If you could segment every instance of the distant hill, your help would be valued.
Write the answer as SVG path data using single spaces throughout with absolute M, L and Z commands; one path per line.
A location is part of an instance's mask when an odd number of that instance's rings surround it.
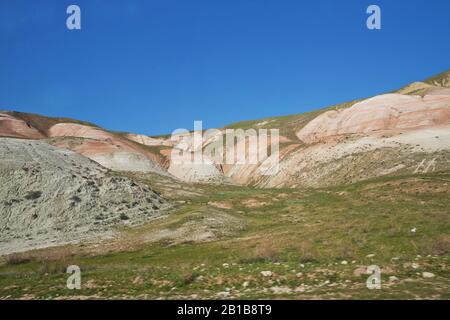
M 43 116 L 9 111 L 0 113 L 0 136 L 30 139 L 42 139 L 55 146 L 75 151 L 113 170 L 122 171 L 149 172 L 172 176 L 186 182 L 229 183 L 266 187 L 322 186 L 355 182 L 378 176 L 410 174 L 416 172 L 445 170 L 449 168 L 450 132 L 450 70 L 428 79 L 410 84 L 394 92 L 365 99 L 360 99 L 328 107 L 308 113 L 237 122 L 222 128 L 220 134 L 206 139 L 202 145 L 194 148 L 192 138 L 188 135 L 180 136 L 173 140 L 168 136 L 150 137 L 138 134 L 112 132 L 87 122 L 63 118 L 51 118 Z M 184 141 L 186 149 L 194 154 L 200 152 L 223 137 L 224 129 L 251 129 L 280 129 L 280 170 L 274 175 L 261 175 L 261 164 L 253 165 L 223 164 L 209 157 L 201 166 L 189 163 L 175 164 L 171 158 L 172 151 L 180 141 Z

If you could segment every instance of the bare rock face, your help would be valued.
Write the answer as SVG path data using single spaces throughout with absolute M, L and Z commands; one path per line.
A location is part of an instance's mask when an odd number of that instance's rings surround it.
M 107 168 L 117 171 L 146 172 L 144 173 L 153 172 L 163 174 L 165 173 L 160 166 L 155 163 L 150 157 L 141 152 L 137 152 L 125 146 L 118 144 L 114 144 L 107 140 L 96 140 L 74 137 L 66 137 L 62 138 L 48 140 L 49 143 L 57 147 L 69 149 L 77 153 L 85 156 Z
M 298 138 L 307 144 L 297 149 L 284 158 L 278 175 L 270 177 L 264 181 L 259 181 L 258 185 L 266 187 L 309 186 L 315 187 L 351 183 L 383 175 L 425 173 L 450 169 L 450 94 L 447 88 L 433 87 L 432 91 L 429 85 L 425 85 L 429 94 L 422 96 L 415 95 L 389 94 L 374 97 L 355 104 L 348 109 L 327 111 L 318 116 L 297 132 Z M 419 86 L 421 91 L 423 86 L 415 84 L 411 86 L 414 91 Z
M 191 164 L 188 160 L 184 162 L 175 162 L 170 158 L 169 172 L 180 180 L 191 182 L 229 181 L 236 184 L 263 187 L 317 187 L 357 182 L 365 179 L 392 174 L 408 174 L 430 172 L 450 169 L 450 93 L 448 88 L 436 87 L 425 83 L 410 86 L 406 91 L 427 89 L 425 95 L 388 94 L 361 101 L 346 109 L 326 111 L 314 118 L 297 132 L 298 139 L 285 139 L 282 143 L 279 155 L 279 171 L 272 170 L 275 174 L 262 174 L 263 164 L 226 164 L 222 165 L 211 158 L 201 164 Z M 203 143 L 195 148 L 192 137 L 186 135 L 172 150 L 179 148 L 193 153 L 205 150 L 225 133 L 222 129 L 217 134 L 203 139 Z M 245 159 L 251 155 L 246 152 Z M 220 179 L 224 176 L 227 180 Z
M 214 141 L 214 137 L 203 137 L 202 141 L 197 146 L 192 133 L 188 133 L 171 137 L 170 141 L 175 145 L 166 154 L 166 156 L 169 160 L 168 172 L 172 175 L 180 180 L 187 182 L 216 183 L 221 183 L 227 180 L 224 176 L 220 165 L 216 163 L 204 152 L 203 148 Z
M 424 171 L 447 170 L 450 166 L 449 156 L 450 150 L 450 70 L 424 81 L 411 83 L 394 93 L 381 95 L 357 102 L 350 102 L 302 115 L 278 117 L 257 122 L 238 123 L 228 127 L 248 129 L 251 124 L 254 128 L 278 128 L 281 134 L 280 138 L 279 163 L 224 163 L 206 153 L 203 163 L 193 163 L 188 159 L 176 162 L 174 155 L 183 150 L 189 158 L 221 143 L 225 130 L 207 130 L 201 143 L 195 142 L 190 131 L 169 137 L 150 137 L 133 133 L 119 134 L 105 130 L 88 123 L 71 119 L 53 118 L 16 112 L 0 112 L 0 136 L 34 139 L 43 139 L 54 146 L 72 150 L 93 160 L 107 168 L 117 171 L 155 172 L 160 175 L 170 175 L 185 182 L 218 183 L 232 183 L 262 187 L 282 187 L 321 186 L 354 182 L 384 175 L 410 174 Z M 244 159 L 255 154 L 244 150 Z M 273 170 L 274 174 L 267 175 L 267 167 Z M 224 150 L 227 155 L 232 151 Z
M 0 113 L 0 136 L 12 137 L 32 139 L 40 139 L 44 137 L 39 131 L 34 128 L 29 124 L 22 120 L 14 118 L 14 117 L 4 113 Z
M 368 136 L 356 136 L 352 138 L 343 138 L 339 140 L 332 140 L 298 148 L 284 158 L 280 164 L 280 170 L 278 174 L 259 181 L 257 185 L 261 187 L 319 187 L 352 183 L 375 177 L 390 175 L 425 173 L 439 171 L 450 170 L 450 125 L 434 128 L 426 128 L 412 131 L 401 134 L 388 134 L 382 132 Z
M 220 183 L 226 180 L 222 173 L 213 162 L 209 158 L 205 157 L 201 163 L 194 163 L 190 161 L 183 162 L 171 163 L 170 167 L 168 168 L 168 172 L 175 177 L 183 181 L 188 182 L 216 183 Z
M 112 134 L 98 128 L 95 128 L 90 126 L 73 123 L 58 123 L 50 128 L 48 132 L 49 137 L 62 136 L 67 136 L 87 138 L 91 139 L 100 140 L 105 140 L 110 139 L 112 143 L 115 139 L 116 140 Z
M 127 136 L 109 132 L 93 125 L 71 122 L 75 120 L 56 118 L 48 118 L 43 116 L 14 112 L 0 112 L 0 137 L 13 137 L 27 139 L 46 139 L 50 138 L 49 142 L 56 146 L 70 149 L 91 159 L 112 170 L 121 171 L 154 172 L 160 174 L 164 174 L 164 157 L 158 153 L 152 152 L 144 146 L 151 145 L 152 138 L 145 139 L 145 136 L 135 135 L 128 135 L 130 139 Z M 77 139 L 76 143 L 73 142 Z
M 173 146 L 174 144 L 170 139 L 158 138 L 154 138 L 147 136 L 139 134 L 133 134 L 129 133 L 124 136 L 128 139 L 147 146 Z
M 72 123 L 59 123 L 50 128 L 48 134 L 51 137 L 68 137 L 85 138 L 79 144 L 72 146 L 63 142 L 57 143 L 55 145 L 68 148 L 93 160 L 108 168 L 118 171 L 130 171 L 163 173 L 161 166 L 157 164 L 155 156 L 137 144 L 101 129 L 89 126 Z
M 272 175 L 261 175 L 261 165 L 223 165 L 223 174 L 236 183 L 261 187 L 317 187 L 350 183 L 386 175 L 425 173 L 450 169 L 450 92 L 448 88 L 436 87 L 425 84 L 412 86 L 408 90 L 421 90 L 425 88 L 427 93 L 422 96 L 416 95 L 388 94 L 361 101 L 346 109 L 326 111 L 310 121 L 301 129 L 297 131 L 298 140 L 293 139 L 280 147 L 279 171 Z
M 425 97 L 396 94 L 386 94 L 362 101 L 347 109 L 335 111 L 329 111 L 324 113 L 313 120 L 297 133 L 298 138 L 307 143 L 313 143 L 344 135 L 353 134 L 370 134 L 377 131 L 402 130 L 411 130 L 435 126 L 450 124 L 450 95 L 446 94 L 440 94 L 426 95 Z
M 133 226 L 160 217 L 170 208 L 170 204 L 149 188 L 130 179 L 114 175 L 109 170 L 90 160 L 69 150 L 54 147 L 44 142 L 0 137 L 0 254 L 69 243 L 98 238 L 114 236 L 114 226 L 125 225 Z

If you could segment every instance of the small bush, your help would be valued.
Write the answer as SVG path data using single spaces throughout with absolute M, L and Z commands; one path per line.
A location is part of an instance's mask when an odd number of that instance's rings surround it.
M 178 286 L 183 287 L 181 286 L 186 286 L 194 282 L 198 275 L 197 273 L 191 270 L 185 269 L 183 270 L 182 270 L 181 274 L 178 279 L 177 284 Z
M 450 252 L 450 236 L 445 235 L 441 235 L 432 241 L 424 244 L 420 247 L 420 253 L 423 255 L 444 255 Z
M 432 250 L 434 255 L 435 254 L 438 255 L 442 255 L 446 254 L 450 252 L 450 236 L 444 235 L 442 236 L 441 236 L 434 242 Z
M 182 277 L 183 277 L 183 284 L 186 285 L 187 285 L 191 283 L 195 280 L 196 277 L 194 273 L 192 272 L 186 272 L 188 273 L 184 273 Z
M 76 203 L 80 203 L 81 202 L 81 198 L 75 195 L 71 197 L 70 200 Z
M 16 254 L 11 254 L 6 257 L 6 264 L 9 265 L 15 265 L 24 264 L 32 261 L 31 257 L 28 256 L 23 254 L 18 253 Z
M 317 249 L 313 247 L 313 245 L 309 242 L 301 242 L 299 249 L 300 262 L 305 263 L 314 263 L 319 262 L 320 258 Z
M 123 220 L 129 220 L 129 218 L 125 213 L 121 213 L 120 215 L 120 219 Z
M 267 262 L 268 261 L 264 258 L 262 257 L 253 256 L 255 257 L 252 257 L 241 259 L 239 261 L 240 264 L 255 264 Z
M 240 260 L 240 263 L 252 264 L 255 263 L 274 262 L 279 260 L 279 256 L 278 251 L 271 240 L 265 240 L 259 244 L 255 250 L 255 255 Z
M 272 261 L 273 262 L 278 260 L 278 252 L 272 241 L 268 240 L 264 240 L 258 247 L 256 252 L 258 257 L 262 258 L 268 261 Z
M 71 265 L 68 261 L 63 259 L 63 260 L 56 261 L 50 260 L 46 260 L 40 261 L 40 265 L 38 269 L 38 272 L 42 274 L 62 274 L 66 273 L 67 268 L 70 264 Z
M 25 197 L 25 199 L 30 200 L 35 200 L 41 197 L 42 193 L 41 191 L 30 191 L 30 193 L 29 191 Z

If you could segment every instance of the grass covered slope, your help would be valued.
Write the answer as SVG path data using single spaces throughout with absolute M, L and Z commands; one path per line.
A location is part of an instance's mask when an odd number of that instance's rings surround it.
M 278 175 L 260 178 L 251 170 L 223 170 L 224 175 L 240 185 L 186 183 L 168 174 L 121 171 L 124 181 L 133 181 L 176 205 L 170 214 L 134 227 L 123 222 L 113 227 L 115 237 L 100 241 L 87 239 L 82 243 L 37 250 L 0 257 L 0 299 L 142 298 L 147 299 L 216 299 L 277 298 L 300 299 L 368 298 L 450 299 L 450 122 L 438 114 L 432 116 L 428 109 L 420 107 L 425 117 L 414 120 L 407 130 L 394 130 L 388 125 L 380 130 L 353 132 L 330 136 L 314 142 L 300 139 L 297 133 L 326 112 L 343 114 L 358 108 L 353 101 L 304 114 L 269 118 L 232 124 L 226 128 L 278 128 L 281 135 L 281 169 Z M 155 142 L 148 137 L 100 130 L 101 134 L 93 139 L 64 133 L 43 141 L 63 148 L 68 148 L 83 154 L 80 144 L 90 151 L 100 151 L 95 146 L 101 145 L 108 150 L 114 146 L 107 138 L 118 141 L 129 149 L 144 152 L 166 169 L 170 168 L 170 150 L 174 146 L 162 138 Z M 423 82 L 414 83 L 384 97 L 433 101 L 441 96 L 450 97 L 447 81 L 450 73 L 446 72 Z M 66 288 L 66 267 L 75 264 L 82 269 L 82 290 L 72 292 Z M 382 274 L 382 290 L 370 290 L 366 288 L 367 268 L 370 264 L 380 266 Z M 44 134 L 59 123 L 47 124 L 42 118 L 36 126 Z M 26 202 L 14 203 L 16 216 L 25 209 Z M 449 115 L 449 103 L 439 104 L 442 114 Z M 34 123 L 26 119 L 21 132 Z M 84 132 L 99 131 L 87 124 Z M 372 108 L 378 112 L 385 101 Z M 415 103 L 406 113 L 417 111 Z M 129 212 L 126 202 L 119 209 Z M 120 205 L 119 195 L 113 199 Z M 387 120 L 402 118 L 395 115 Z M 16 171 L 24 175 L 20 166 Z M 146 137 L 151 143 L 145 146 Z
M 150 299 L 201 298 L 271 298 L 280 297 L 292 299 L 329 298 L 426 298 L 449 299 L 450 285 L 450 172 L 440 172 L 431 174 L 378 178 L 350 185 L 316 189 L 258 189 L 228 186 L 180 185 L 178 181 L 158 179 L 158 189 L 179 204 L 176 213 L 137 229 L 126 229 L 118 240 L 95 246 L 69 246 L 32 252 L 6 257 L 0 268 L 0 298 L 146 298 Z M 76 292 L 66 289 L 65 267 L 71 264 L 80 265 L 82 272 L 82 289 Z M 378 265 L 382 271 L 382 290 L 368 290 L 365 284 L 368 277 L 364 272 L 368 265 Z M 181 231 L 192 226 L 210 236 L 186 238 Z M 152 178 L 144 178 L 143 182 L 152 183 Z
M 298 140 L 295 133 L 304 127 L 309 122 L 324 112 L 332 110 L 339 110 L 351 107 L 353 105 L 362 100 L 353 100 L 355 101 L 346 102 L 309 112 L 300 114 L 283 116 L 270 117 L 256 120 L 242 121 L 225 126 L 226 129 L 242 129 L 246 130 L 251 128 L 256 129 L 278 129 L 280 130 L 279 134 L 298 143 Z
M 449 70 L 436 75 L 431 77 L 425 80 L 425 82 L 432 85 L 437 86 L 443 87 L 450 88 L 450 70 Z

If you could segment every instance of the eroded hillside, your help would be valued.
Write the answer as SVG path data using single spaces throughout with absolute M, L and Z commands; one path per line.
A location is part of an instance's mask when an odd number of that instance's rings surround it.
M 106 167 L 118 171 L 150 172 L 171 176 L 185 182 L 230 183 L 261 187 L 280 187 L 323 186 L 354 182 L 385 175 L 396 175 L 449 169 L 450 129 L 450 70 L 421 82 L 415 82 L 392 93 L 341 104 L 304 114 L 241 122 L 227 126 L 204 138 L 200 145 L 195 145 L 191 133 L 173 136 L 151 137 L 139 134 L 110 132 L 91 124 L 74 120 L 50 118 L 14 112 L 0 113 L 0 135 L 31 139 L 43 139 L 55 146 L 69 149 L 88 157 Z M 272 175 L 263 174 L 262 163 L 252 164 L 223 163 L 205 154 L 204 150 L 224 138 L 226 129 L 278 129 L 280 133 L 279 171 Z M 193 164 L 188 161 L 181 163 L 173 162 L 172 153 L 181 151 L 194 155 L 202 152 L 203 164 Z M 225 149 L 224 155 L 234 151 Z M 241 143 L 248 143 L 245 138 Z
M 108 237 L 115 235 L 114 227 L 140 224 L 165 215 L 170 204 L 147 186 L 125 177 L 115 175 L 95 162 L 68 150 L 56 148 L 40 141 L 24 140 L 0 137 L 0 254 L 14 252 Z

